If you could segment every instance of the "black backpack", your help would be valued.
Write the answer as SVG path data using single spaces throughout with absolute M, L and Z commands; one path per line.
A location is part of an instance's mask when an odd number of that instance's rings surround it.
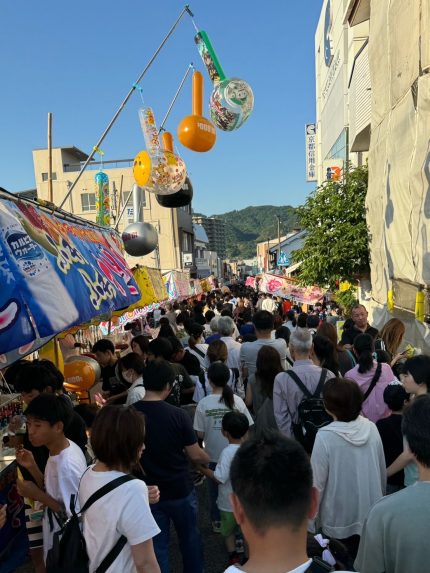
M 126 482 L 137 479 L 130 475 L 125 475 L 111 481 L 91 495 L 82 508 L 78 515 L 75 510 L 76 500 L 77 495 L 71 495 L 70 506 L 71 516 L 62 526 L 60 530 L 54 533 L 53 544 L 47 555 L 46 564 L 46 569 L 47 573 L 89 573 L 89 560 L 86 548 L 85 540 L 81 530 L 80 517 L 90 506 L 105 495 Z M 108 553 L 94 573 L 105 573 L 119 555 L 126 544 L 127 540 L 125 536 L 121 536 L 115 545 Z M 59 523 L 58 518 L 52 511 L 50 517 L 55 517 Z
M 312 452 L 317 432 L 319 429 L 333 421 L 329 414 L 325 410 L 321 394 L 323 386 L 326 380 L 327 370 L 323 368 L 321 372 L 320 380 L 314 393 L 313 394 L 308 390 L 294 370 L 288 370 L 287 373 L 303 393 L 304 397 L 298 407 L 298 422 L 293 424 L 293 432 L 295 437 L 303 446 L 308 453 Z

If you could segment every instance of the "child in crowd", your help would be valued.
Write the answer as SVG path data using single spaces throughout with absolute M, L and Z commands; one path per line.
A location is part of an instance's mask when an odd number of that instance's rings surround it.
M 214 470 L 202 467 L 201 472 L 219 484 L 217 504 L 220 514 L 221 527 L 220 528 L 221 534 L 224 538 L 227 550 L 229 554 L 229 565 L 241 562 L 241 556 L 236 552 L 235 543 L 235 534 L 237 530 L 237 523 L 234 516 L 230 500 L 230 495 L 232 492 L 230 477 L 230 469 L 232 461 L 241 443 L 245 440 L 249 427 L 249 421 L 245 415 L 236 411 L 231 411 L 224 415 L 222 421 L 222 434 L 228 441 L 229 445 L 223 449 L 218 462 Z
M 61 398 L 51 394 L 41 394 L 31 401 L 26 411 L 28 433 L 30 441 L 33 446 L 46 446 L 50 452 L 43 476 L 32 454 L 29 450 L 22 449 L 17 451 L 17 462 L 29 471 L 35 481 L 23 480 L 17 480 L 19 494 L 41 503 L 45 506 L 45 512 L 43 518 L 43 546 L 45 562 L 48 552 L 52 546 L 54 533 L 60 529 L 66 515 L 70 517 L 70 497 L 77 492 L 80 479 L 87 467 L 85 457 L 81 449 L 66 437 L 64 433 L 73 416 L 73 410 Z
M 236 410 L 246 415 L 250 425 L 253 425 L 253 420 L 242 399 L 234 394 L 228 383 L 230 379 L 230 370 L 226 365 L 220 362 L 214 362 L 209 368 L 207 372 L 210 385 L 213 392 L 198 402 L 194 420 L 194 429 L 200 439 L 204 439 L 206 451 L 210 459 L 209 469 L 214 470 L 222 451 L 229 444 L 226 438 L 222 433 L 222 418 L 226 412 Z M 218 495 L 218 486 L 212 480 L 208 482 L 210 493 L 212 527 L 214 532 L 220 532 L 220 515 L 216 502 Z

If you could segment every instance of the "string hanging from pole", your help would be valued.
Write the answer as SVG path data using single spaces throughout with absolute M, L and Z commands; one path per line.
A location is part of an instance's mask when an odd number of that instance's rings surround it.
M 185 5 L 182 11 L 153 55 L 138 78 L 134 83 L 101 136 L 83 165 L 75 180 L 69 189 L 60 206 L 61 209 L 70 195 L 95 154 L 95 148 L 99 148 L 112 127 L 127 103 L 137 86 L 145 75 L 157 57 L 159 53 L 175 30 L 182 18 L 186 12 L 191 18 L 194 16 L 189 7 L 189 5 Z
M 191 70 L 194 70 L 194 66 L 192 62 L 191 62 L 188 67 L 171 102 L 163 119 L 158 131 L 159 135 L 164 130 L 164 126 L 179 95 Z

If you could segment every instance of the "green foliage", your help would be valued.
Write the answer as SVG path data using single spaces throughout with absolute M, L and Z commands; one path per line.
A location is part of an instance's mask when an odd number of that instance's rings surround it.
M 281 236 L 285 236 L 297 223 L 296 209 L 290 206 L 263 206 L 255 207 L 251 206 L 241 210 L 232 211 L 221 215 L 216 216 L 226 222 L 226 228 L 227 258 L 236 259 L 246 259 L 256 256 L 256 245 L 258 242 L 267 241 L 268 238 L 273 239 L 277 237 L 277 215 L 281 216 L 281 224 L 280 228 Z
M 352 307 L 358 302 L 357 290 L 357 286 L 351 285 L 347 290 L 339 291 L 335 292 L 333 297 L 342 309 L 344 316 L 350 317 Z
M 333 287 L 338 279 L 354 281 L 358 276 L 369 272 L 369 252 L 365 202 L 368 180 L 368 165 L 345 172 L 343 181 L 335 182 L 326 182 L 309 196 L 304 206 L 297 209 L 300 226 L 307 231 L 303 247 L 294 253 L 294 261 L 302 261 L 299 278 L 302 283 L 308 285 L 312 284 Z

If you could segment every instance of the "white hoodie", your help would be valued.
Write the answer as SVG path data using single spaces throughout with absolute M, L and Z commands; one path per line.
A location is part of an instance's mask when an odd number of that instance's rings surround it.
M 338 539 L 344 539 L 356 534 L 361 535 L 362 528 L 370 508 L 385 494 L 386 480 L 386 468 L 382 442 L 375 424 L 360 415 L 356 420 L 349 422 L 333 422 L 319 430 L 316 437 L 311 459 L 315 487 L 320 491 L 318 522 L 325 534 Z

